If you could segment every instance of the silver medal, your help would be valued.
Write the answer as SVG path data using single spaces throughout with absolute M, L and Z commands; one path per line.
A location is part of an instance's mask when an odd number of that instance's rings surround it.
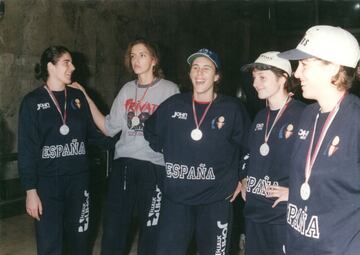
M 132 125 L 133 127 L 139 125 L 140 124 L 140 120 L 138 116 L 134 116 L 131 121 L 132 123 Z
M 310 196 L 310 192 L 311 193 L 309 184 L 306 182 L 305 182 L 301 185 L 300 192 L 301 197 L 303 200 L 307 200 Z
M 261 145 L 259 150 L 261 155 L 263 156 L 267 156 L 269 153 L 270 149 L 268 144 L 266 143 L 264 143 Z
M 201 140 L 201 139 L 203 135 L 201 130 L 196 128 L 197 129 L 193 129 L 191 132 L 191 137 L 194 141 L 198 141 Z
M 68 126 L 65 124 L 63 124 L 60 128 L 59 130 L 61 135 L 67 135 L 68 134 L 70 130 Z

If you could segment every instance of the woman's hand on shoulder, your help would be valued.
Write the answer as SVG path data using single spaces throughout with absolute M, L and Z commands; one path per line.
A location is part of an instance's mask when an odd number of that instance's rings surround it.
M 87 96 L 85 88 L 80 84 L 78 82 L 74 82 L 68 85 L 68 86 L 79 90 L 83 92 L 85 96 Z

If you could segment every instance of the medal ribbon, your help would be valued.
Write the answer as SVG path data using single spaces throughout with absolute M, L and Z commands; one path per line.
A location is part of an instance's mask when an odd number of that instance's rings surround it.
M 67 91 L 65 86 L 64 94 L 65 93 L 64 111 L 64 115 L 62 114 L 59 103 L 58 102 L 52 91 L 49 89 L 47 85 L 44 86 L 44 87 L 48 93 L 50 97 L 55 105 L 61 117 L 63 125 L 66 125 L 67 113 Z
M 213 102 L 214 99 L 214 97 L 206 108 L 204 112 L 201 117 L 200 122 L 198 122 L 197 113 L 196 115 L 195 102 L 194 97 L 192 97 L 192 106 L 194 118 L 197 130 L 198 129 L 199 129 L 209 109 Z
M 317 142 L 315 146 L 314 152 L 312 154 L 312 148 L 313 146 L 316 129 L 319 116 L 319 112 L 317 115 L 315 121 L 308 151 L 306 160 L 305 173 L 305 183 L 308 183 L 312 170 L 314 164 L 323 141 L 328 130 L 336 115 L 340 108 L 340 105 L 342 101 L 347 93 L 344 93 L 339 100 L 328 116 L 321 130 L 321 132 Z
M 290 93 L 289 94 L 286 99 L 284 103 L 281 107 L 274 120 L 270 128 L 269 132 L 268 133 L 268 129 L 270 118 L 270 108 L 268 109 L 267 116 L 265 133 L 264 138 L 264 143 L 267 143 L 268 140 L 273 129 L 273 128 L 285 111 L 289 103 L 292 99 L 291 96 L 294 94 Z
M 147 93 L 149 88 L 158 80 L 156 79 L 155 79 L 148 85 L 147 85 L 146 89 L 142 97 L 140 98 L 142 99 L 137 100 L 138 85 L 137 80 L 136 82 L 136 86 L 135 99 L 135 103 L 136 105 L 139 101 L 139 105 L 145 97 Z M 135 107 L 135 115 L 137 112 L 137 107 Z

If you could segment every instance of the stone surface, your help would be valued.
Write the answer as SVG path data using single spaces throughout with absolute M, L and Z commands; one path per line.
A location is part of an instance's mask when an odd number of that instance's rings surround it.
M 251 92 L 250 82 L 245 83 L 239 70 L 241 66 L 253 60 L 260 52 L 277 49 L 282 50 L 298 41 L 303 31 L 297 31 L 288 38 L 288 33 L 277 32 L 275 16 L 270 14 L 274 7 L 273 0 L 252 4 L 244 0 L 78 0 L 5 0 L 5 14 L 0 20 L 0 156 L 12 152 L 17 152 L 17 136 L 18 114 L 21 100 L 25 94 L 42 84 L 34 79 L 34 66 L 39 60 L 41 53 L 51 44 L 64 45 L 74 52 L 74 60 L 77 70 L 75 77 L 92 92 L 91 94 L 104 113 L 108 111 L 114 98 L 122 85 L 132 77 L 123 68 L 123 56 L 128 43 L 138 37 L 146 37 L 158 43 L 162 54 L 162 65 L 167 78 L 179 84 L 182 90 L 189 89 L 187 57 L 192 53 L 203 47 L 210 48 L 218 52 L 222 60 L 223 81 L 219 90 L 231 95 L 240 86 L 247 88 L 246 93 Z M 32 221 L 25 215 L 0 220 L 0 254 L 23 255 L 35 255 L 34 233 Z M 0 161 L 0 180 L 17 178 L 16 162 L 5 163 Z M 98 238 L 93 253 L 98 254 Z M 260 106 L 254 104 L 254 111 Z
M 107 112 L 115 96 L 122 85 L 131 78 L 123 66 L 123 58 L 128 42 L 138 37 L 145 37 L 158 43 L 162 54 L 162 65 L 168 78 L 174 81 L 184 88 L 189 85 L 186 60 L 187 56 L 202 47 L 208 47 L 217 50 L 223 61 L 224 83 L 220 86 L 223 91 L 230 93 L 239 85 L 239 67 L 258 52 L 258 48 L 272 48 L 276 43 L 276 39 L 271 34 L 271 27 L 267 15 L 268 6 L 266 4 L 252 9 L 241 1 L 185 1 L 113 0 L 5 0 L 5 15 L 0 21 L 0 121 L 6 125 L 8 129 L 2 129 L 0 137 L 11 136 L 11 140 L 1 152 L 17 152 L 17 116 L 21 99 L 27 93 L 41 84 L 34 77 L 34 67 L 44 49 L 53 44 L 64 45 L 76 53 L 77 79 L 96 93 L 98 104 L 103 105 L 103 111 Z M 261 32 L 262 39 L 268 35 L 266 42 L 257 38 Z

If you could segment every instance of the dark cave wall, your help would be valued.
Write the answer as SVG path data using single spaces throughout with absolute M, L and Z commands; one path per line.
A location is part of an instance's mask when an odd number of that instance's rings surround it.
M 34 77 L 34 66 L 38 61 L 43 50 L 52 44 L 64 45 L 74 52 L 74 60 L 77 70 L 74 78 L 91 90 L 102 110 L 106 113 L 121 85 L 132 77 L 123 68 L 123 58 L 128 42 L 138 37 L 145 37 L 159 44 L 162 55 L 162 65 L 167 78 L 179 84 L 184 90 L 190 86 L 187 77 L 188 68 L 186 61 L 187 56 L 202 47 L 211 48 L 218 52 L 222 60 L 223 70 L 223 81 L 220 86 L 224 93 L 233 94 L 241 84 L 240 69 L 241 65 L 253 60 L 260 52 L 277 49 L 281 37 L 274 26 L 273 17 L 269 16 L 270 5 L 266 4 L 251 5 L 245 1 L 146 1 L 134 0 L 130 1 L 82 0 L 5 0 L 5 14 L 0 20 L 0 117 L 1 125 L 0 136 L 1 148 L 0 153 L 17 152 L 17 117 L 21 99 L 27 93 L 41 84 Z M 296 42 L 301 35 L 294 35 Z M 2 142 L 6 137 L 6 142 Z

